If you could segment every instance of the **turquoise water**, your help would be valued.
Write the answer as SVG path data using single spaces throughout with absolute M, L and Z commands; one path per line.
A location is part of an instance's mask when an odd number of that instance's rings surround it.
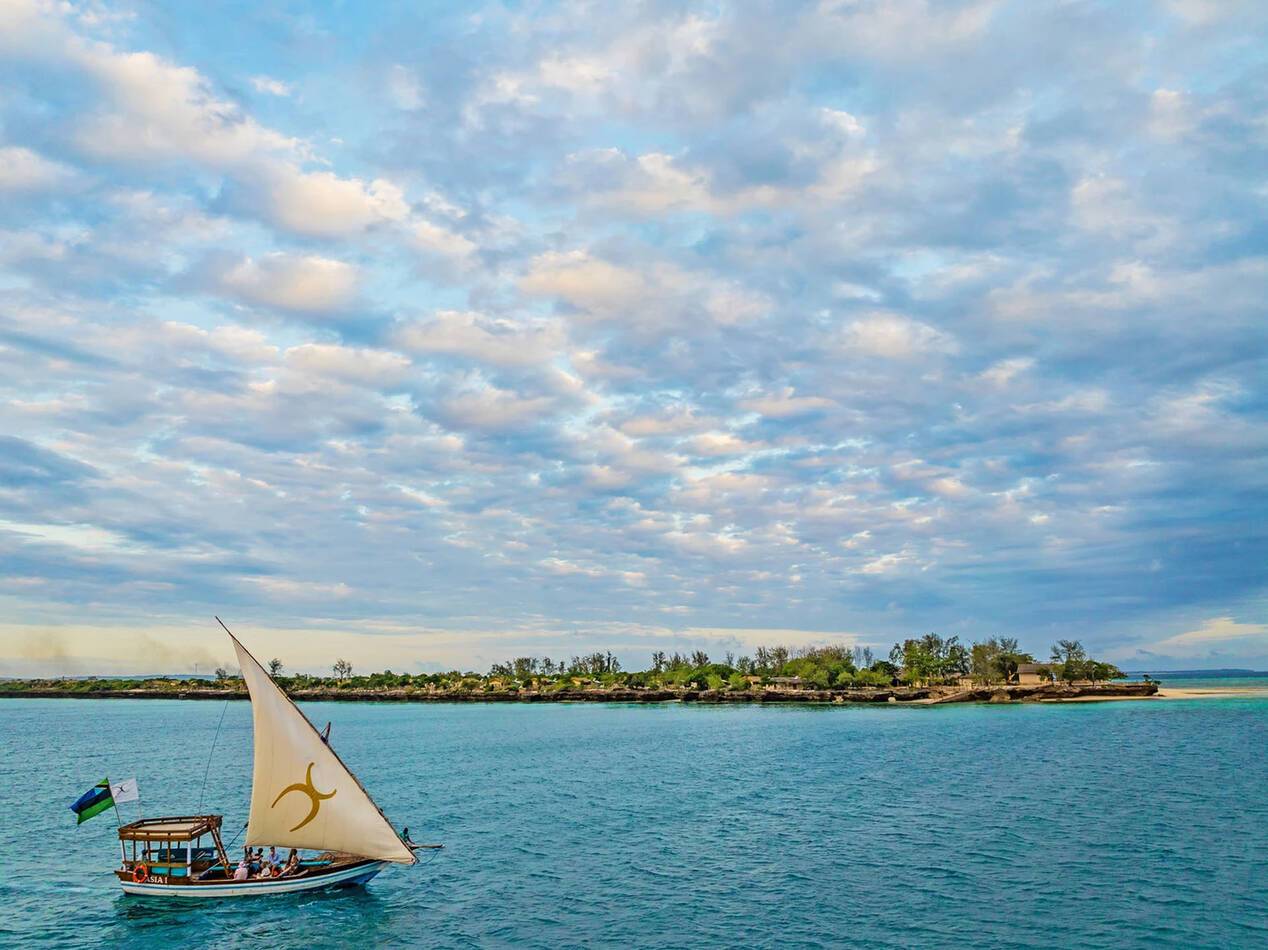
M 103 775 L 139 778 L 146 815 L 194 811 L 222 703 L 201 702 L 0 700 L 0 942 L 28 946 L 188 947 L 463 946 L 1253 947 L 1268 943 L 1268 696 L 1233 699 L 1012 707 L 826 708 L 310 704 L 304 709 L 317 724 L 334 719 L 333 743 L 390 815 L 420 839 L 448 846 L 418 869 L 389 868 L 367 888 L 330 894 L 191 904 L 123 897 L 110 873 L 118 856 L 113 822 L 107 814 L 76 829 L 67 805 Z M 246 820 L 250 757 L 249 706 L 229 705 L 206 790 L 206 808 L 224 812 L 230 834 Z

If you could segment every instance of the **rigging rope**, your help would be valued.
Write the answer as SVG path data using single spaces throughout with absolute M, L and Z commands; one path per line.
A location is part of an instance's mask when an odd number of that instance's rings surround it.
M 229 843 L 224 846 L 227 853 L 243 832 L 248 826 L 249 822 L 243 825 L 235 835 L 233 839 Z
M 225 704 L 222 710 L 222 714 L 218 723 L 209 754 L 202 784 L 198 808 L 198 813 L 201 814 L 204 797 L 205 793 L 205 789 L 214 752 L 223 721 L 229 705 L 229 700 L 226 699 Z

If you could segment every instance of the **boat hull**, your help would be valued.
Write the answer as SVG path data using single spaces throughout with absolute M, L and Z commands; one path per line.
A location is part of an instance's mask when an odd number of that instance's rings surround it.
M 366 861 L 353 864 L 309 877 L 188 884 L 172 884 L 123 880 L 121 884 L 124 892 L 133 896 L 203 899 L 278 895 L 365 884 L 379 873 L 389 862 L 379 861 Z

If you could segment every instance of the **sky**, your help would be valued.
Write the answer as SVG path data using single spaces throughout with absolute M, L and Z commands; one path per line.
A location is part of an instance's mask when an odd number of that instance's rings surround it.
M 1130 670 L 1268 666 L 1268 5 L 1234 0 L 1096 3 L 1043 0 L 457 4 L 63 3 L 0 0 L 0 675 L 209 669 L 232 656 L 216 613 L 257 653 L 315 671 L 344 656 L 360 670 L 479 669 L 516 655 L 564 657 L 603 648 L 641 669 L 654 649 L 745 653 L 760 643 L 889 645 L 911 635 L 1014 636 L 1039 656 L 1062 637 Z

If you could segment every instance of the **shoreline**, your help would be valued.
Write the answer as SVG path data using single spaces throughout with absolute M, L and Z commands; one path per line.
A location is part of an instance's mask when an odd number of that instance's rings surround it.
M 296 702 L 457 703 L 617 703 L 650 704 L 677 702 L 708 705 L 789 704 L 829 706 L 890 704 L 920 706 L 973 703 L 992 704 L 1086 702 L 1164 698 L 1189 698 L 1170 694 L 1153 682 L 1068 686 L 903 687 L 843 690 L 787 689 L 742 690 L 610 689 L 539 691 L 531 690 L 474 692 L 409 690 L 317 689 L 289 691 L 287 695 Z M 178 689 L 76 690 L 47 687 L 22 690 L 0 689 L 0 698 L 187 700 L 191 701 L 248 700 L 246 690 L 202 689 Z
M 1170 687 L 1163 687 L 1159 689 L 1157 699 L 1208 699 L 1250 697 L 1261 695 L 1268 695 L 1268 687 L 1202 687 L 1198 688 Z
M 1263 697 L 1268 698 L 1268 688 L 1246 687 L 1225 687 L 1177 688 L 1161 687 L 1154 695 L 1137 695 L 1113 697 L 1085 696 L 1071 697 L 1063 699 L 1046 699 L 1041 702 L 1102 702 L 1111 699 L 1167 701 L 1205 699 L 1226 699 Z

